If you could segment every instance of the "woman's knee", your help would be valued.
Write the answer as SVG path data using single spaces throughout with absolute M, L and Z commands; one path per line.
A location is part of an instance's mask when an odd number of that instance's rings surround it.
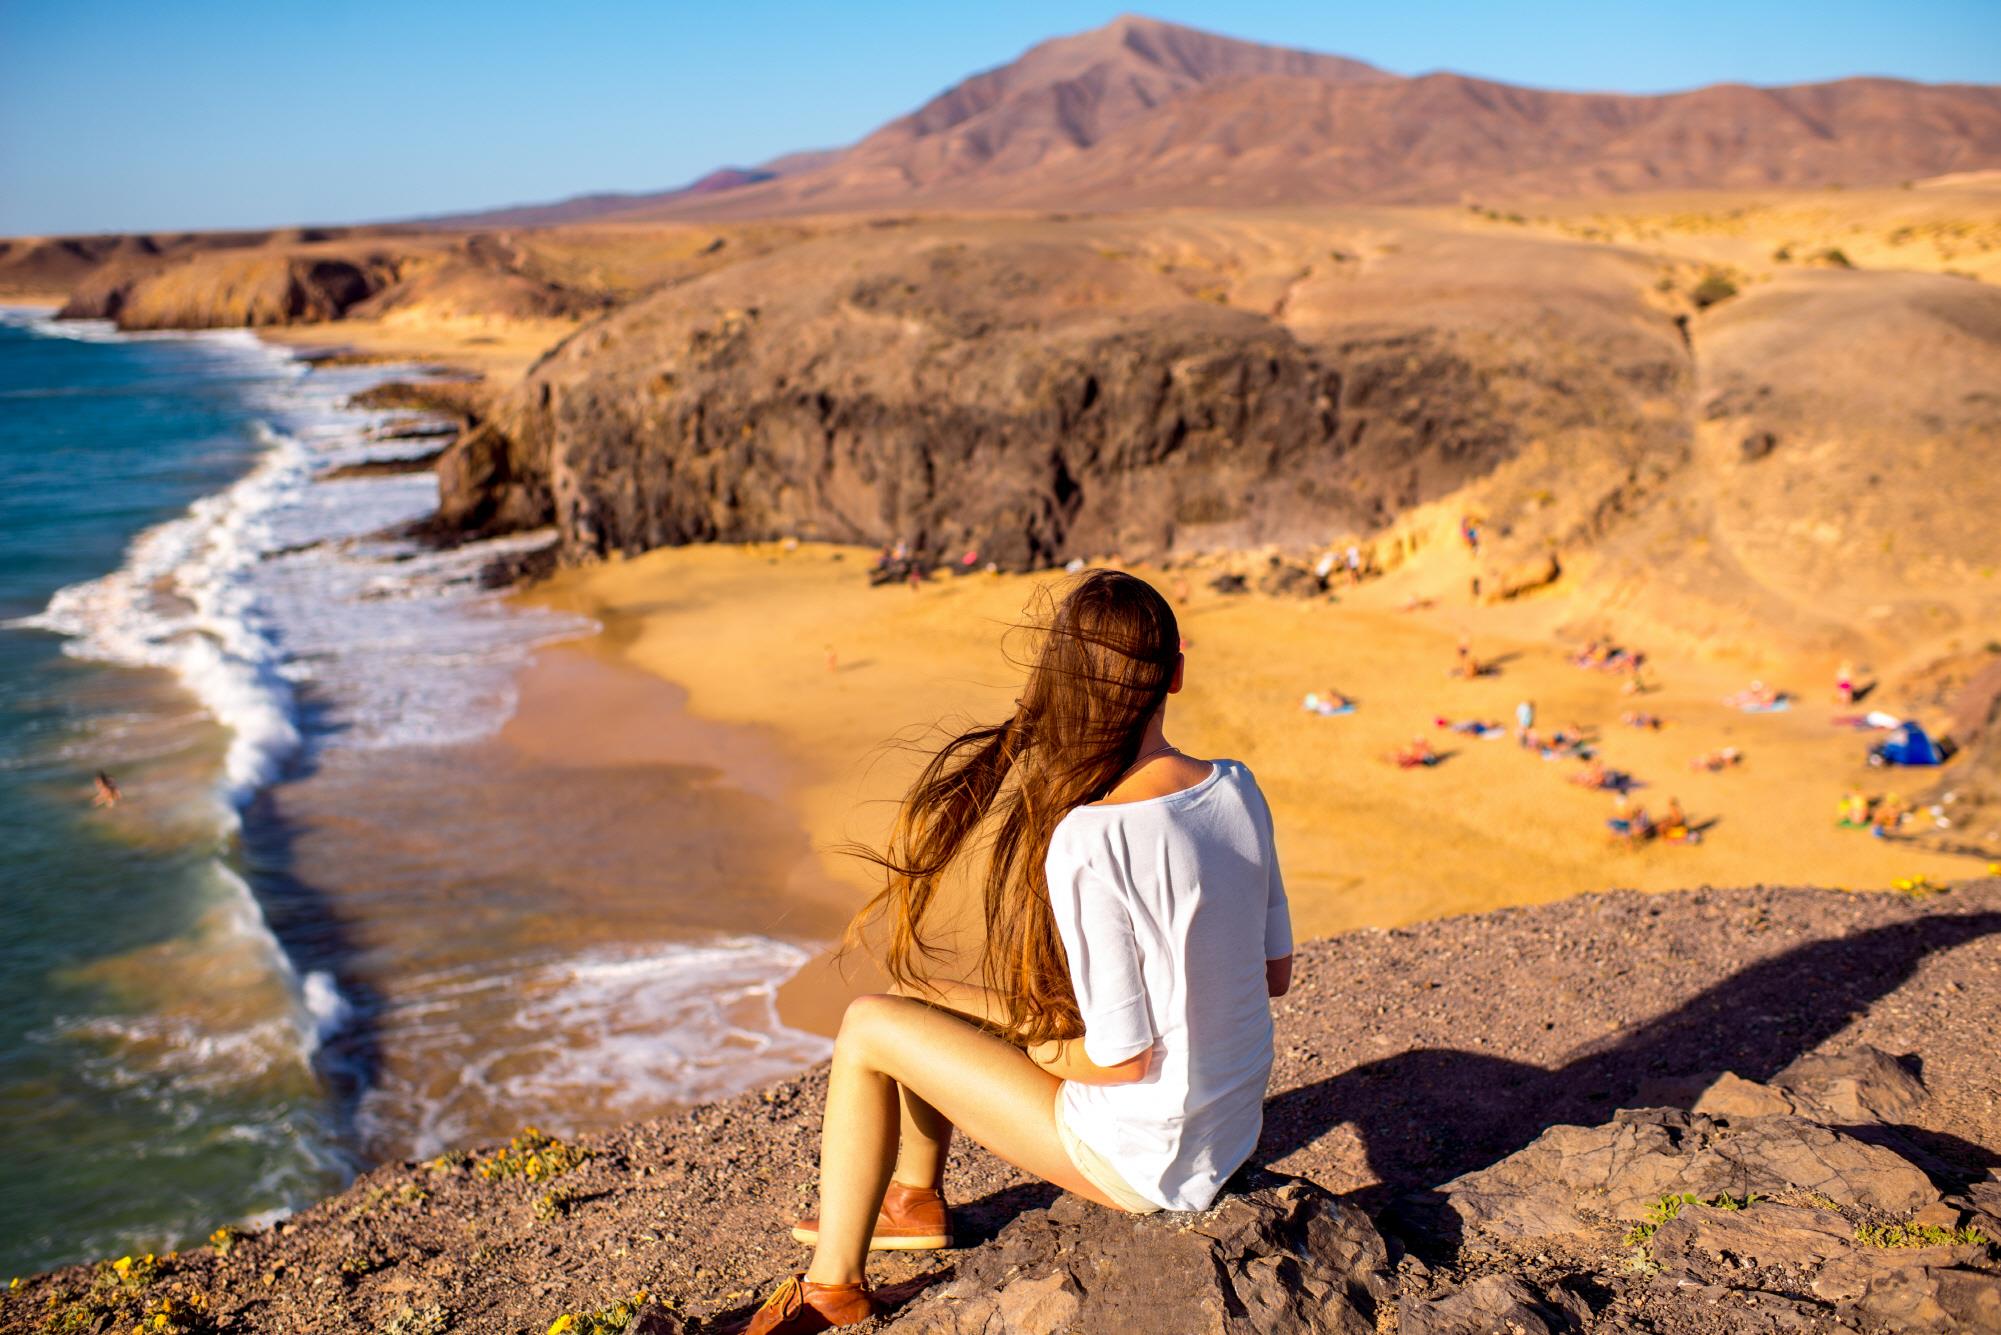
M 880 1049 L 882 1037 L 895 1026 L 897 1016 L 904 1008 L 920 1004 L 906 998 L 885 994 L 865 994 L 854 998 L 847 1006 L 836 1040 L 836 1057 L 866 1058 Z

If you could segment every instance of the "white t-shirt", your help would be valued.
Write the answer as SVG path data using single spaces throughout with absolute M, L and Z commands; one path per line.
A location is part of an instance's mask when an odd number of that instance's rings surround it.
M 1272 1056 L 1272 1024 L 1264 963 L 1293 953 L 1289 912 L 1275 853 L 1270 811 L 1249 770 L 1237 761 L 1216 760 L 1211 775 L 1189 789 L 1135 802 L 1073 808 L 1057 826 L 1045 865 L 1051 902 L 1084 1025 L 1083 1048 L 1090 1061 L 1108 1067 L 1155 1049 L 1147 1077 L 1131 1084 L 1100 1086 L 1065 1081 L 1059 1094 L 1064 1120 L 1082 1142 L 1107 1160 L 1134 1191 L 1170 1210 L 1203 1210 L 1258 1143 Z

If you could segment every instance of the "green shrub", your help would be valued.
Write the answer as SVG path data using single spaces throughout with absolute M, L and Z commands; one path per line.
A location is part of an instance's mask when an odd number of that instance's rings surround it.
M 1705 309 L 1737 295 L 1738 287 L 1727 275 L 1712 271 L 1704 276 L 1691 293 L 1691 298 L 1699 309 Z
M 1980 1245 L 1990 1241 L 1982 1231 L 1972 1226 L 1953 1229 L 1907 1222 L 1893 1225 L 1858 1225 L 1853 1233 L 1856 1241 L 1879 1248 L 1913 1248 L 1954 1245 Z

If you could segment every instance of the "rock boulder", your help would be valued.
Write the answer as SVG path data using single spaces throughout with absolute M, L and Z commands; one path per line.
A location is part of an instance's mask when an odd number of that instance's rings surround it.
M 1136 1219 L 1071 1198 L 1016 1218 L 989 1244 L 969 1253 L 952 1277 L 900 1310 L 886 1328 L 902 1335 L 1050 1335 L 1071 1331 L 1144 1331 L 1152 1335 L 1239 1335 L 1325 1332 L 1329 1335 L 1374 1335 L 1378 1314 L 1392 1293 L 1387 1244 L 1362 1211 L 1301 1180 L 1261 1175 L 1248 1188 L 1201 1215 L 1171 1214 Z

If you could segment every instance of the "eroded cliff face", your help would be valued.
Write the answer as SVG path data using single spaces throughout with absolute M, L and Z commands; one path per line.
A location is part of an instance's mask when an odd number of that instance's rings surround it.
M 395 281 L 400 262 L 391 254 L 319 255 L 249 250 L 202 254 L 175 264 L 111 263 L 86 276 L 74 290 L 59 317 L 111 319 L 124 329 L 262 327 L 336 319 Z
M 1393 256 L 1373 281 L 1331 271 L 1319 279 L 1352 297 L 1254 302 L 1175 265 L 1108 242 L 1104 229 L 1050 222 L 1003 228 L 925 224 L 815 241 L 662 290 L 585 327 L 552 352 L 484 426 L 449 452 L 441 470 L 444 523 L 479 533 L 553 522 L 570 561 L 685 542 L 794 536 L 876 544 L 910 540 L 932 555 L 1033 568 L 1088 554 L 1153 555 L 1264 544 L 1303 545 L 1376 529 L 1414 505 L 1453 493 L 1512 459 L 1529 439 L 1577 427 L 1580 409 L 1605 403 L 1621 424 L 1681 390 L 1683 355 L 1666 316 L 1648 317 L 1631 282 L 1626 309 L 1577 307 L 1575 325 L 1518 319 L 1502 330 L 1442 311 L 1438 275 L 1399 309 Z M 1538 357 L 1534 343 L 1584 339 L 1608 348 L 1598 359 Z M 1645 429 L 1625 432 L 1629 450 L 1659 445 Z
M 365 237 L 291 243 L 282 238 L 266 243 L 115 254 L 77 279 L 60 317 L 111 319 L 124 329 L 264 327 L 408 314 L 434 319 L 471 319 L 498 322 L 576 318 L 603 310 L 613 301 L 607 292 L 557 271 L 538 254 L 503 235 Z

